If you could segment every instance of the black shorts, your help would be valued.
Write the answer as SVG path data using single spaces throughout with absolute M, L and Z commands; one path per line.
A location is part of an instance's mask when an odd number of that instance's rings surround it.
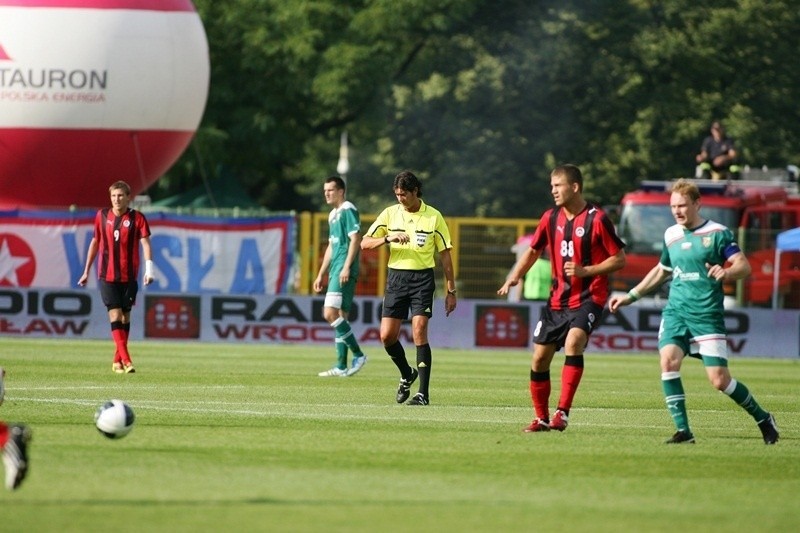
M 136 296 L 138 292 L 138 282 L 134 281 L 121 283 L 117 282 L 110 282 L 100 279 L 98 282 L 102 299 L 107 309 L 122 309 L 123 312 L 129 312 L 135 303 Z
M 435 289 L 434 269 L 416 270 L 406 270 L 388 269 L 386 288 L 383 303 L 382 316 L 403 320 L 408 318 L 410 309 L 411 316 L 425 315 L 429 318 L 432 316 L 433 301 Z
M 542 307 L 539 321 L 536 325 L 533 336 L 533 343 L 546 345 L 555 344 L 558 351 L 564 346 L 569 330 L 574 327 L 584 330 L 588 337 L 597 326 L 602 316 L 604 308 L 592 302 L 583 303 L 581 308 L 574 310 L 551 310 L 549 306 Z

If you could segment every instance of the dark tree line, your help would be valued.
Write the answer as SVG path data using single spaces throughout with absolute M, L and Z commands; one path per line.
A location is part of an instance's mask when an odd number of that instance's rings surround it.
M 156 199 L 198 185 L 202 179 L 238 179 L 259 204 L 274 210 L 322 210 L 321 179 L 335 172 L 341 133 L 347 131 L 350 144 L 349 194 L 363 212 L 376 212 L 392 200 L 391 179 L 400 170 L 410 168 L 424 179 L 424 198 L 449 215 L 535 217 L 550 204 L 548 170 L 557 163 L 570 162 L 580 165 L 586 174 L 588 195 L 601 203 L 614 203 L 641 179 L 669 179 L 693 173 L 695 155 L 712 119 L 722 119 L 742 150 L 742 163 L 780 167 L 800 162 L 799 68 L 800 12 L 793 1 L 584 0 L 580 1 L 497 0 L 295 0 L 194 0 L 209 36 L 212 74 L 207 110 L 191 150 L 148 192 Z

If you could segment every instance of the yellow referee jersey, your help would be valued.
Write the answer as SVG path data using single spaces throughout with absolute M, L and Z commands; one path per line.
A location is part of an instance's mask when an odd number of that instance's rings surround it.
M 390 241 L 390 256 L 388 264 L 389 268 L 404 270 L 422 270 L 435 267 L 434 252 L 452 248 L 449 230 L 440 212 L 434 208 L 425 204 L 420 198 L 420 208 L 416 213 L 409 212 L 400 204 L 393 205 L 383 210 L 368 230 L 367 235 L 379 238 L 388 236 L 398 233 L 407 233 L 411 238 L 410 242 L 403 244 Z

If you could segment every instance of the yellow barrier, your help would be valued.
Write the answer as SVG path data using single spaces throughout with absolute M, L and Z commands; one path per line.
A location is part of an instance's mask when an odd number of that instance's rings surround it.
M 459 295 L 466 298 L 497 298 L 496 291 L 503 283 L 516 258 L 511 248 L 519 238 L 532 232 L 538 224 L 538 219 L 477 218 L 465 217 L 445 217 L 454 243 L 452 254 Z M 328 213 L 300 213 L 298 238 L 299 254 L 299 276 L 297 292 L 301 294 L 313 294 L 312 285 L 327 245 Z M 360 267 L 361 271 L 356 294 L 367 296 L 383 296 L 388 256 L 385 246 L 378 249 L 362 252 Z M 366 231 L 377 215 L 362 215 L 362 231 Z M 442 281 L 443 277 L 437 264 L 437 289 L 443 294 Z

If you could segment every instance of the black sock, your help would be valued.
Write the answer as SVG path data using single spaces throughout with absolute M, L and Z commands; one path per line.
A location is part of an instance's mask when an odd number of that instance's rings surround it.
M 419 392 L 427 397 L 429 392 L 429 386 L 432 358 L 431 349 L 429 344 L 425 344 L 416 346 L 417 353 L 416 358 L 417 367 L 419 374 Z
M 406 379 L 410 378 L 412 373 L 412 369 L 407 360 L 404 349 L 401 343 L 397 340 L 393 345 L 385 347 L 385 350 L 399 370 L 403 378 Z

